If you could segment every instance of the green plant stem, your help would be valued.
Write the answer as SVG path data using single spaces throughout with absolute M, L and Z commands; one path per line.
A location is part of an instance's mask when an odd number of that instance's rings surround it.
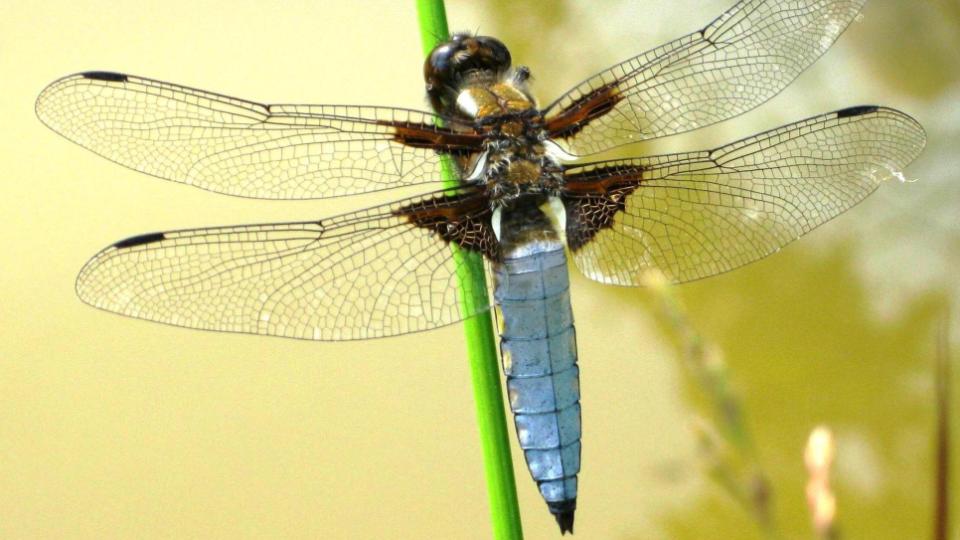
M 492 322 L 489 311 L 482 310 L 479 314 L 464 320 L 465 338 L 470 365 L 491 515 L 493 537 L 499 540 L 522 540 L 522 531 L 506 422 Z M 478 308 L 488 302 L 482 256 L 476 253 L 461 249 L 456 245 L 451 245 L 457 268 L 458 296 L 462 314 L 478 313 Z M 446 40 L 449 34 L 443 0 L 416 0 L 422 45 L 426 56 L 438 44 Z M 444 187 L 456 187 L 458 183 L 452 162 L 445 158 L 442 163 Z

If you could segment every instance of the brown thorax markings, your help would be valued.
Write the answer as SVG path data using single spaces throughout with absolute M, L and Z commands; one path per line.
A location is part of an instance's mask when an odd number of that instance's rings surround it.
M 471 85 L 462 89 L 456 100 L 456 106 L 460 114 L 473 118 L 479 128 L 488 135 L 483 151 L 465 170 L 468 180 L 484 184 L 492 206 L 509 204 L 523 194 L 557 194 L 563 183 L 562 169 L 557 160 L 548 153 L 545 142 L 547 138 L 542 115 L 531 98 L 518 83 L 523 83 L 515 79 L 508 79 L 492 83 Z

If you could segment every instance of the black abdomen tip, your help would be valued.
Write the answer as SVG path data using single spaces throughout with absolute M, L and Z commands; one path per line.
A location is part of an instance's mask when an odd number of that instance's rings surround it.
M 548 508 L 554 516 L 560 528 L 562 534 L 570 533 L 573 534 L 573 530 L 576 504 L 576 499 L 557 502 L 548 502 Z
M 81 75 L 85 78 L 97 80 L 116 82 L 127 82 L 127 75 L 121 73 L 100 71 L 83 72 Z
M 573 534 L 574 517 L 575 511 L 571 509 L 570 511 L 558 513 L 554 515 L 560 528 L 562 534 L 570 533 Z
M 149 233 L 146 234 L 135 236 L 117 242 L 112 246 L 119 249 L 126 248 L 157 242 L 165 239 L 164 233 Z
M 862 115 L 877 111 L 879 107 L 874 105 L 868 105 L 864 106 L 857 106 L 851 107 L 837 111 L 837 118 L 843 118 Z

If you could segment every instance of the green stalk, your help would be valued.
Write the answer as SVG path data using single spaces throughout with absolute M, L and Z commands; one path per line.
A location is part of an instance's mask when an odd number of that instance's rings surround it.
M 492 322 L 489 311 L 485 311 L 464 321 L 465 338 L 470 365 L 485 472 L 494 538 L 501 540 L 519 540 L 523 537 L 513 471 Z M 488 300 L 482 257 L 477 253 L 462 249 L 457 245 L 451 244 L 457 267 L 458 295 L 462 314 L 476 313 L 478 306 L 485 306 Z M 443 0 L 416 0 L 421 38 L 425 56 L 436 46 L 447 39 L 449 33 Z M 442 161 L 444 187 L 456 187 L 458 183 L 453 164 L 448 158 Z

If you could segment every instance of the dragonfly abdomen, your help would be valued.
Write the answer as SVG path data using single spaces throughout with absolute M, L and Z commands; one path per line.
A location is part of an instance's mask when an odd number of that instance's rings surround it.
M 577 491 L 577 476 L 580 466 L 580 400 L 575 334 L 569 292 L 569 281 L 565 252 L 561 243 L 537 243 L 536 248 L 519 257 L 507 258 L 495 268 L 495 297 L 501 337 L 501 354 L 510 403 L 520 444 L 530 471 L 550 509 L 564 530 L 572 530 Z

